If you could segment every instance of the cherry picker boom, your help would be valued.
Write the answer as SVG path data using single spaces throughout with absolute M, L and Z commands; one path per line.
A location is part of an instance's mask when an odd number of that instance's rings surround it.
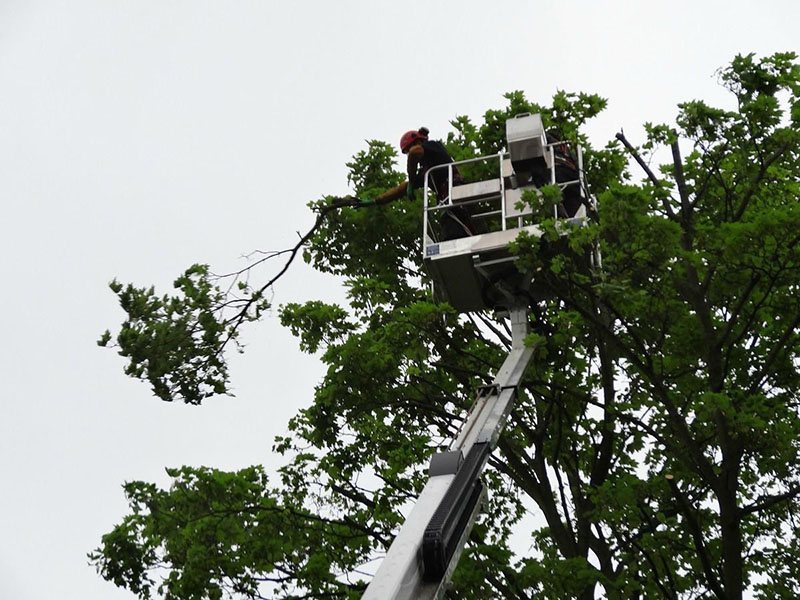
M 519 308 L 511 310 L 513 342 L 511 351 L 491 385 L 481 389 L 468 421 L 449 451 L 433 455 L 430 466 L 430 477 L 411 512 L 363 597 L 364 600 L 402 600 L 421 599 L 430 600 L 442 598 L 486 493 L 480 480 L 480 474 L 501 432 L 514 401 L 518 384 L 533 352 L 532 348 L 525 347 L 523 342 L 527 331 L 527 309 Z
M 537 194 L 542 172 L 549 175 L 545 183 L 579 187 L 583 204 L 574 215 L 564 215 L 554 206 L 554 216 L 564 232 L 585 222 L 586 211 L 581 149 L 577 147 L 577 179 L 560 182 L 556 176 L 556 143 L 548 144 L 539 114 L 523 114 L 506 121 L 507 153 L 438 166 L 427 171 L 424 190 L 423 263 L 432 280 L 435 298 L 449 302 L 459 312 L 492 309 L 508 316 L 511 323 L 512 341 L 510 351 L 491 384 L 480 388 L 466 422 L 448 450 L 431 457 L 428 480 L 362 598 L 366 600 L 437 600 L 443 597 L 487 494 L 480 477 L 505 425 L 514 404 L 522 378 L 535 350 L 523 343 L 529 332 L 529 308 L 535 285 L 534 273 L 518 271 L 507 245 L 523 231 L 535 237 L 543 235 L 532 206 L 519 202 L 525 189 Z M 469 209 L 473 220 L 482 220 L 485 233 L 453 239 L 444 239 L 436 217 L 444 215 L 455 204 Z M 494 161 L 499 171 L 496 178 L 453 186 L 453 173 L 460 165 Z M 430 173 L 436 169 L 448 169 L 447 201 L 429 206 Z

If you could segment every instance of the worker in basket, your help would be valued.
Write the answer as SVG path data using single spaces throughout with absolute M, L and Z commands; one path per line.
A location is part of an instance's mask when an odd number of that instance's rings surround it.
M 400 145 L 401 152 L 407 155 L 407 168 L 408 180 L 391 189 L 374 199 L 374 204 L 385 204 L 403 197 L 413 200 L 415 191 L 423 188 L 426 174 L 433 167 L 454 162 L 441 141 L 428 139 L 429 129 L 422 127 L 417 130 L 408 131 L 401 136 Z M 475 234 L 475 229 L 465 207 L 454 206 L 444 211 L 441 219 L 442 239 L 449 240 Z M 431 185 L 436 195 L 439 205 L 448 202 L 448 169 L 438 169 L 431 175 Z M 453 166 L 453 186 L 461 185 L 462 181 L 461 173 Z

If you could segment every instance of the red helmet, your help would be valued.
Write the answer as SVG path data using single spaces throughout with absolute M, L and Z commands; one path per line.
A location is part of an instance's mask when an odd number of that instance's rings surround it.
M 407 153 L 411 146 L 419 140 L 428 140 L 428 130 L 424 127 L 417 130 L 409 131 L 403 134 L 400 141 L 400 148 L 403 154 Z

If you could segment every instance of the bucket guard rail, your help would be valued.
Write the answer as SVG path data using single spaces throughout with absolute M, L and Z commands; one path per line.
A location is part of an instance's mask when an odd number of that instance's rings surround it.
M 422 249 L 425 268 L 432 281 L 435 300 L 448 302 L 459 312 L 482 310 L 504 310 L 519 300 L 515 296 L 530 294 L 532 274 L 519 273 L 514 263 L 516 258 L 508 250 L 509 244 L 523 231 L 534 237 L 541 237 L 540 218 L 551 218 L 527 203 L 522 205 L 522 194 L 526 191 L 542 195 L 530 173 L 517 173 L 511 153 L 502 152 L 495 155 L 469 159 L 430 168 L 425 177 Z M 573 185 L 580 191 L 581 204 L 575 215 L 565 217 L 559 213 L 559 204 L 553 207 L 552 217 L 560 231 L 568 233 L 571 228 L 582 226 L 586 220 L 586 206 L 593 206 L 587 193 L 583 175 L 583 155 L 580 146 L 576 148 L 577 179 L 558 180 L 556 150 L 563 142 L 543 144 L 540 166 L 547 169 L 539 172 L 539 177 L 546 175 L 546 182 L 564 190 Z M 443 240 L 439 223 L 447 212 L 454 210 L 467 211 L 477 234 Z M 471 167 L 492 173 L 490 178 L 453 185 L 454 173 L 464 171 Z M 448 182 L 446 191 L 435 190 L 435 180 Z M 441 178 L 441 172 L 446 172 L 446 180 Z

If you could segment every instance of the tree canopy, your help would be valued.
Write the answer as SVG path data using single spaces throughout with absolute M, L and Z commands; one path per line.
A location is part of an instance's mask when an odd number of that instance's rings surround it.
M 724 598 L 795 598 L 800 588 L 798 368 L 800 308 L 800 67 L 793 53 L 738 56 L 719 73 L 720 82 L 732 95 L 734 109 L 716 108 L 698 99 L 682 103 L 675 124 L 646 124 L 647 138 L 638 148 L 621 134 L 600 148 L 585 137 L 583 126 L 606 106 L 597 95 L 558 92 L 549 105 L 534 104 L 520 92 L 509 93 L 503 110 L 488 110 L 480 123 L 458 116 L 445 143 L 456 160 L 503 150 L 505 119 L 524 111 L 537 112 L 570 143 L 583 145 L 588 186 L 597 200 L 597 216 L 555 253 L 556 223 L 545 219 L 543 238 L 519 237 L 512 247 L 522 268 L 538 268 L 529 343 L 537 346 L 507 427 L 484 475 L 490 498 L 455 573 L 449 598 Z M 459 430 L 477 387 L 488 383 L 509 349 L 508 329 L 490 313 L 457 314 L 447 305 L 432 302 L 419 252 L 421 200 L 357 210 L 325 199 L 310 204 L 319 216 L 302 249 L 304 259 L 318 270 L 340 276 L 348 291 L 348 307 L 314 301 L 280 306 L 281 322 L 297 336 L 301 350 L 318 354 L 328 369 L 310 404 L 290 421 L 290 434 L 274 443 L 287 462 L 276 474 L 255 465 L 232 473 L 201 466 L 169 469 L 173 484 L 166 490 L 139 480 L 123 485 L 131 510 L 89 556 L 102 576 L 144 598 L 358 598 L 425 480 L 428 457 Z M 266 305 L 263 287 L 211 275 L 207 266 L 194 266 L 176 281 L 177 295 L 158 297 L 152 289 L 111 284 L 128 315 L 115 339 L 129 374 L 149 381 L 158 398 L 196 403 L 228 389 L 223 349 Z M 355 196 L 369 199 L 403 180 L 392 146 L 374 140 L 347 165 Z M 587 269 L 586 254 L 598 243 L 603 263 Z M 648 166 L 663 155 L 670 158 L 657 168 Z

